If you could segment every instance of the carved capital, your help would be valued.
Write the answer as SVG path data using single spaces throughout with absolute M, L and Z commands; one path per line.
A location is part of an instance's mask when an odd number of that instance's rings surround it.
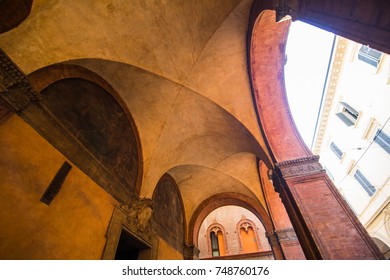
M 190 245 L 186 244 L 183 247 L 183 251 L 184 259 L 187 260 L 194 260 L 199 259 L 200 250 L 194 245 Z
M 115 207 L 107 232 L 107 241 L 102 258 L 105 259 L 114 259 L 115 257 L 119 241 L 123 231 L 127 232 L 131 236 L 138 240 L 142 246 L 137 248 L 140 249 L 138 259 L 157 259 L 158 243 L 158 239 L 155 233 L 154 226 L 151 220 L 150 210 L 151 210 L 151 199 L 140 199 L 134 196 L 132 199 L 133 203 L 125 204 Z
M 31 101 L 36 101 L 41 99 L 39 94 L 35 92 L 30 83 L 27 77 L 17 66 L 5 53 L 4 51 L 0 49 L 0 97 L 12 107 L 16 111 L 20 111 L 24 109 Z
M 323 167 L 322 166 L 318 161 L 319 160 L 319 156 L 311 156 L 309 157 L 299 158 L 297 159 L 276 163 L 276 168 L 282 176 L 283 178 L 306 175 L 312 174 L 324 171 Z
M 287 229 L 275 230 L 275 232 L 278 238 L 279 242 L 294 241 L 298 240 L 297 239 L 297 236 L 293 228 L 285 228 Z

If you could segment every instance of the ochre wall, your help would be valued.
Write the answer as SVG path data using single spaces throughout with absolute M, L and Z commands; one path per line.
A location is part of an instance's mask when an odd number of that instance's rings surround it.
M 6 122 L 0 125 L 0 229 L 0 259 L 100 259 L 106 242 L 105 234 L 112 214 L 113 209 L 117 202 L 70 162 L 72 168 L 65 180 L 60 191 L 49 206 L 40 202 L 40 198 L 63 163 L 67 159 L 39 135 L 17 115 L 12 115 Z
M 183 258 L 183 254 L 180 252 L 179 252 L 172 247 L 165 241 L 161 238 L 159 238 L 158 252 L 157 259 L 162 260 L 182 260 Z

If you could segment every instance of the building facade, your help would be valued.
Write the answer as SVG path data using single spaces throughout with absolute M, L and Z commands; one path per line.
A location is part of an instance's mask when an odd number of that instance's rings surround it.
M 389 206 L 390 200 L 390 136 L 389 111 L 388 104 L 390 104 L 390 55 L 341 37 L 337 37 L 330 71 L 320 119 L 318 123 L 317 135 L 313 147 L 313 153 L 320 155 L 320 161 L 327 170 L 330 176 L 343 196 L 348 202 L 355 213 L 387 258 L 390 256 Z
M 266 234 L 265 228 L 259 219 L 251 212 L 244 208 L 236 206 L 224 206 L 213 211 L 206 217 L 201 226 L 198 237 L 198 247 L 200 251 L 199 258 L 204 259 L 216 258 L 223 259 L 273 259 L 273 255 Z

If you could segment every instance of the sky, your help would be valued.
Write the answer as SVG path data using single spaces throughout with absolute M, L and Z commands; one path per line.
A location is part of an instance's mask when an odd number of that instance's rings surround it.
M 322 94 L 328 66 L 330 58 L 334 34 L 305 23 L 298 21 L 294 21 L 291 25 L 286 48 L 287 62 L 285 66 L 285 77 L 286 89 L 289 105 L 296 125 L 303 139 L 309 148 L 311 148 L 312 141 Z

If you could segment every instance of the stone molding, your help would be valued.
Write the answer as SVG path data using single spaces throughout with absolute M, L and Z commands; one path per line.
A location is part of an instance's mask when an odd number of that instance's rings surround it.
M 40 94 L 35 91 L 32 87 L 27 77 L 7 55 L 4 51 L 0 49 L 0 97 L 12 107 L 16 112 L 21 111 L 32 101 L 37 101 L 41 99 Z
M 322 166 L 319 162 L 319 156 L 314 156 L 304 157 L 277 163 L 275 164 L 277 172 L 278 170 L 281 174 L 283 178 L 298 176 L 308 175 L 316 173 L 323 172 L 324 170 Z
M 347 47 L 349 40 L 342 37 L 338 36 L 333 57 L 332 65 L 327 82 L 327 89 L 325 94 L 325 98 L 323 103 L 323 107 L 317 129 L 315 137 L 313 153 L 315 154 L 319 154 L 323 141 L 329 118 L 331 115 L 332 106 L 336 100 L 335 100 L 337 89 L 339 82 L 339 78 L 344 64 L 346 60 L 346 53 Z
M 0 100 L 0 124 L 7 120 L 9 116 L 13 113 L 11 108 L 8 107 L 10 107 L 1 97 Z
M 152 220 L 153 212 L 153 208 L 154 202 L 150 199 L 145 198 L 141 199 L 135 196 L 130 199 L 129 204 L 123 204 L 119 207 L 126 215 L 126 225 L 135 233 L 143 237 L 143 239 L 150 241 L 155 233 L 155 229 L 154 229 Z
M 150 199 L 140 198 L 133 196 L 128 204 L 123 204 L 119 206 L 115 207 L 106 235 L 107 239 L 106 245 L 101 259 L 114 259 L 122 230 L 125 230 L 144 245 L 145 249 L 140 250 L 139 259 L 157 259 L 158 241 L 155 228 L 152 217 L 153 215 L 153 201 Z

